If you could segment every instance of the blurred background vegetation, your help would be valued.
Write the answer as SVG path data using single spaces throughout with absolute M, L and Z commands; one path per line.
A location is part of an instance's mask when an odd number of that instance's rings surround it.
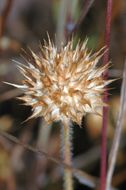
M 11 60 L 16 60 L 25 63 L 21 55 L 23 49 L 32 48 L 35 52 L 39 52 L 40 43 L 43 43 L 43 39 L 47 39 L 47 31 L 51 39 L 58 44 L 61 41 L 65 41 L 73 28 L 78 22 L 78 26 L 74 35 L 74 40 L 80 39 L 82 42 L 87 37 L 89 38 L 88 43 L 88 47 L 94 51 L 105 45 L 104 44 L 105 18 L 106 2 L 105 0 L 100 1 L 94 0 L 89 10 L 84 19 L 82 18 L 80 24 L 78 21 L 85 10 L 85 0 L 68 0 L 70 1 L 57 0 L 0 0 L 0 129 L 9 133 L 17 137 L 22 141 L 44 150 L 58 159 L 60 154 L 59 126 L 55 123 L 46 130 L 44 126 L 44 122 L 42 118 L 22 123 L 31 113 L 31 108 L 22 105 L 22 103 L 14 97 L 21 95 L 20 91 L 4 84 L 3 81 L 7 81 L 13 83 L 20 83 L 21 76 L 16 67 L 16 63 Z M 0 190 L 54 190 L 62 189 L 62 169 L 54 163 L 47 160 L 47 159 L 25 149 L 21 146 L 13 143 L 0 135 Z M 111 65 L 109 72 L 109 78 L 119 78 L 110 87 L 109 105 L 110 104 L 108 121 L 109 125 L 108 132 L 108 151 L 111 144 L 114 133 L 115 125 L 120 102 L 120 89 L 122 78 L 123 67 L 126 55 L 126 0 L 113 0 L 112 22 L 110 57 Z M 74 166 L 79 168 L 94 176 L 99 176 L 100 158 L 100 146 L 101 126 L 102 118 L 94 115 L 90 115 L 82 119 L 82 123 L 81 127 L 74 123 L 73 146 L 73 150 Z M 113 181 L 113 186 L 120 190 L 126 189 L 126 122 L 124 126 Z M 90 187 L 82 185 L 75 178 L 75 189 L 91 189 Z

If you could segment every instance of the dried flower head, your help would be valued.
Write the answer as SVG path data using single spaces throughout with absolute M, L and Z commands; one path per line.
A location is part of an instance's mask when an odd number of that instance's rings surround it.
M 35 53 L 31 51 L 32 62 L 27 60 L 28 66 L 20 64 L 18 66 L 21 72 L 26 79 L 22 81 L 22 85 L 12 85 L 18 88 L 23 89 L 24 95 L 20 99 L 24 101 L 26 105 L 32 106 L 33 113 L 30 118 L 38 117 L 43 116 L 48 123 L 59 120 L 63 121 L 63 120 L 68 118 L 80 124 L 83 115 L 87 113 L 94 113 L 98 114 L 97 110 L 104 105 L 102 98 L 102 95 L 104 91 L 104 87 L 109 83 L 109 81 L 105 81 L 102 76 L 103 72 L 107 69 L 107 66 L 97 67 L 99 60 L 103 54 L 104 50 L 103 49 L 93 54 L 89 53 L 86 47 L 87 40 L 82 45 L 79 41 L 75 49 L 73 49 L 73 43 L 72 39 L 64 48 L 62 45 L 60 53 L 54 45 L 49 38 L 49 42 L 44 45 L 41 49 L 40 55 L 36 55 Z

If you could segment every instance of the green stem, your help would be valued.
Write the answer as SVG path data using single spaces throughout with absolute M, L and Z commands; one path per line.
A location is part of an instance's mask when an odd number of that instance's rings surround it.
M 70 121 L 66 119 L 63 122 L 63 126 L 61 126 L 61 144 L 63 159 L 64 163 L 69 164 L 71 167 L 72 163 L 72 155 L 71 151 L 72 147 L 72 141 L 71 143 L 72 137 L 72 128 L 70 124 Z M 67 190 L 73 190 L 73 182 L 72 171 L 68 169 L 65 168 L 64 171 L 64 189 Z

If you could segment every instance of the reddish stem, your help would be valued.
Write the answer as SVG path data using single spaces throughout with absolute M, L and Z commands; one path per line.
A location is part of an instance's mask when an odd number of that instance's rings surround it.
M 12 7 L 13 0 L 7 0 L 7 2 L 3 11 L 0 17 L 0 38 L 3 36 L 4 32 L 7 19 L 7 18 Z
M 102 131 L 102 136 L 101 153 L 101 166 L 100 183 L 101 183 L 100 186 L 100 190 L 105 190 L 106 186 L 106 166 L 107 150 L 107 122 L 108 118 L 107 120 L 108 114 L 108 107 L 103 107 L 103 114 Z M 108 0 L 107 3 L 107 9 L 106 18 L 105 35 L 105 43 L 106 47 L 108 50 L 104 55 L 103 59 L 103 63 L 104 65 L 108 63 L 109 59 L 109 55 L 110 39 L 110 32 L 111 24 L 112 8 L 112 0 Z M 107 89 L 106 88 L 104 95 L 103 100 L 106 104 L 108 101 L 108 96 Z M 104 79 L 107 79 L 108 77 L 108 72 L 107 70 L 104 74 Z

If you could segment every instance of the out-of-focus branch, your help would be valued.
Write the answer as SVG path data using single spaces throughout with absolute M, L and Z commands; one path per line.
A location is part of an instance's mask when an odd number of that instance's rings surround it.
M 84 183 L 90 187 L 96 187 L 97 180 L 96 179 L 96 178 L 78 169 L 72 167 L 58 159 L 53 157 L 54 156 L 50 156 L 49 154 L 42 150 L 40 150 L 37 148 L 30 146 L 32 145 L 25 144 L 17 138 L 10 134 L 1 130 L 0 131 L 0 135 L 4 137 L 13 142 L 22 146 L 26 149 L 35 153 L 36 153 L 40 156 L 45 156 L 46 158 L 47 159 L 59 165 L 72 171 L 74 176 L 81 182 L 81 181 L 86 182 Z
M 1 92 L 0 98 L 0 102 L 6 101 L 7 100 L 13 98 L 22 94 L 22 91 L 18 89 L 14 89 L 10 90 L 2 94 Z
M 117 154 L 119 146 L 121 135 L 123 124 L 124 119 L 126 110 L 126 61 L 125 63 L 123 75 L 123 80 L 121 90 L 121 96 L 119 112 L 117 121 L 116 128 L 113 141 L 110 153 L 109 160 L 109 166 L 107 175 L 107 179 L 106 190 L 109 190 L 111 185 L 112 177 L 115 166 L 116 158 L 117 158 Z
M 0 16 L 0 38 L 3 36 L 6 24 L 7 18 L 11 9 L 13 1 L 14 0 L 7 0 L 5 7 L 1 15 Z
M 60 49 L 61 42 L 64 43 L 65 43 L 66 39 L 65 40 L 65 35 L 64 31 L 66 22 L 67 14 L 67 9 L 69 2 L 69 0 L 60 0 L 59 10 L 58 19 L 57 25 L 56 40 L 56 44 L 59 49 Z
M 65 37 L 66 35 L 66 40 L 68 40 L 68 38 L 72 36 L 72 34 L 76 32 L 82 22 L 86 16 L 91 7 L 94 2 L 94 0 L 85 0 L 84 3 L 82 11 L 76 23 L 74 23 L 74 21 L 70 19 L 67 19 L 67 24 L 66 21 L 67 15 L 67 11 L 64 10 L 67 10 L 67 5 L 69 8 L 69 1 L 63 0 L 61 0 L 59 15 L 58 23 L 57 28 L 56 42 L 60 45 L 60 42 L 65 42 Z M 64 34 L 64 30 L 65 28 L 65 32 Z
M 67 23 L 66 27 L 67 35 L 67 39 L 69 37 L 74 33 L 75 33 L 84 19 L 91 7 L 94 2 L 94 0 L 85 0 L 84 3 L 82 11 L 80 15 L 80 16 L 75 24 L 73 23 L 74 24 L 70 23 Z M 71 27 L 69 27 L 70 24 Z

